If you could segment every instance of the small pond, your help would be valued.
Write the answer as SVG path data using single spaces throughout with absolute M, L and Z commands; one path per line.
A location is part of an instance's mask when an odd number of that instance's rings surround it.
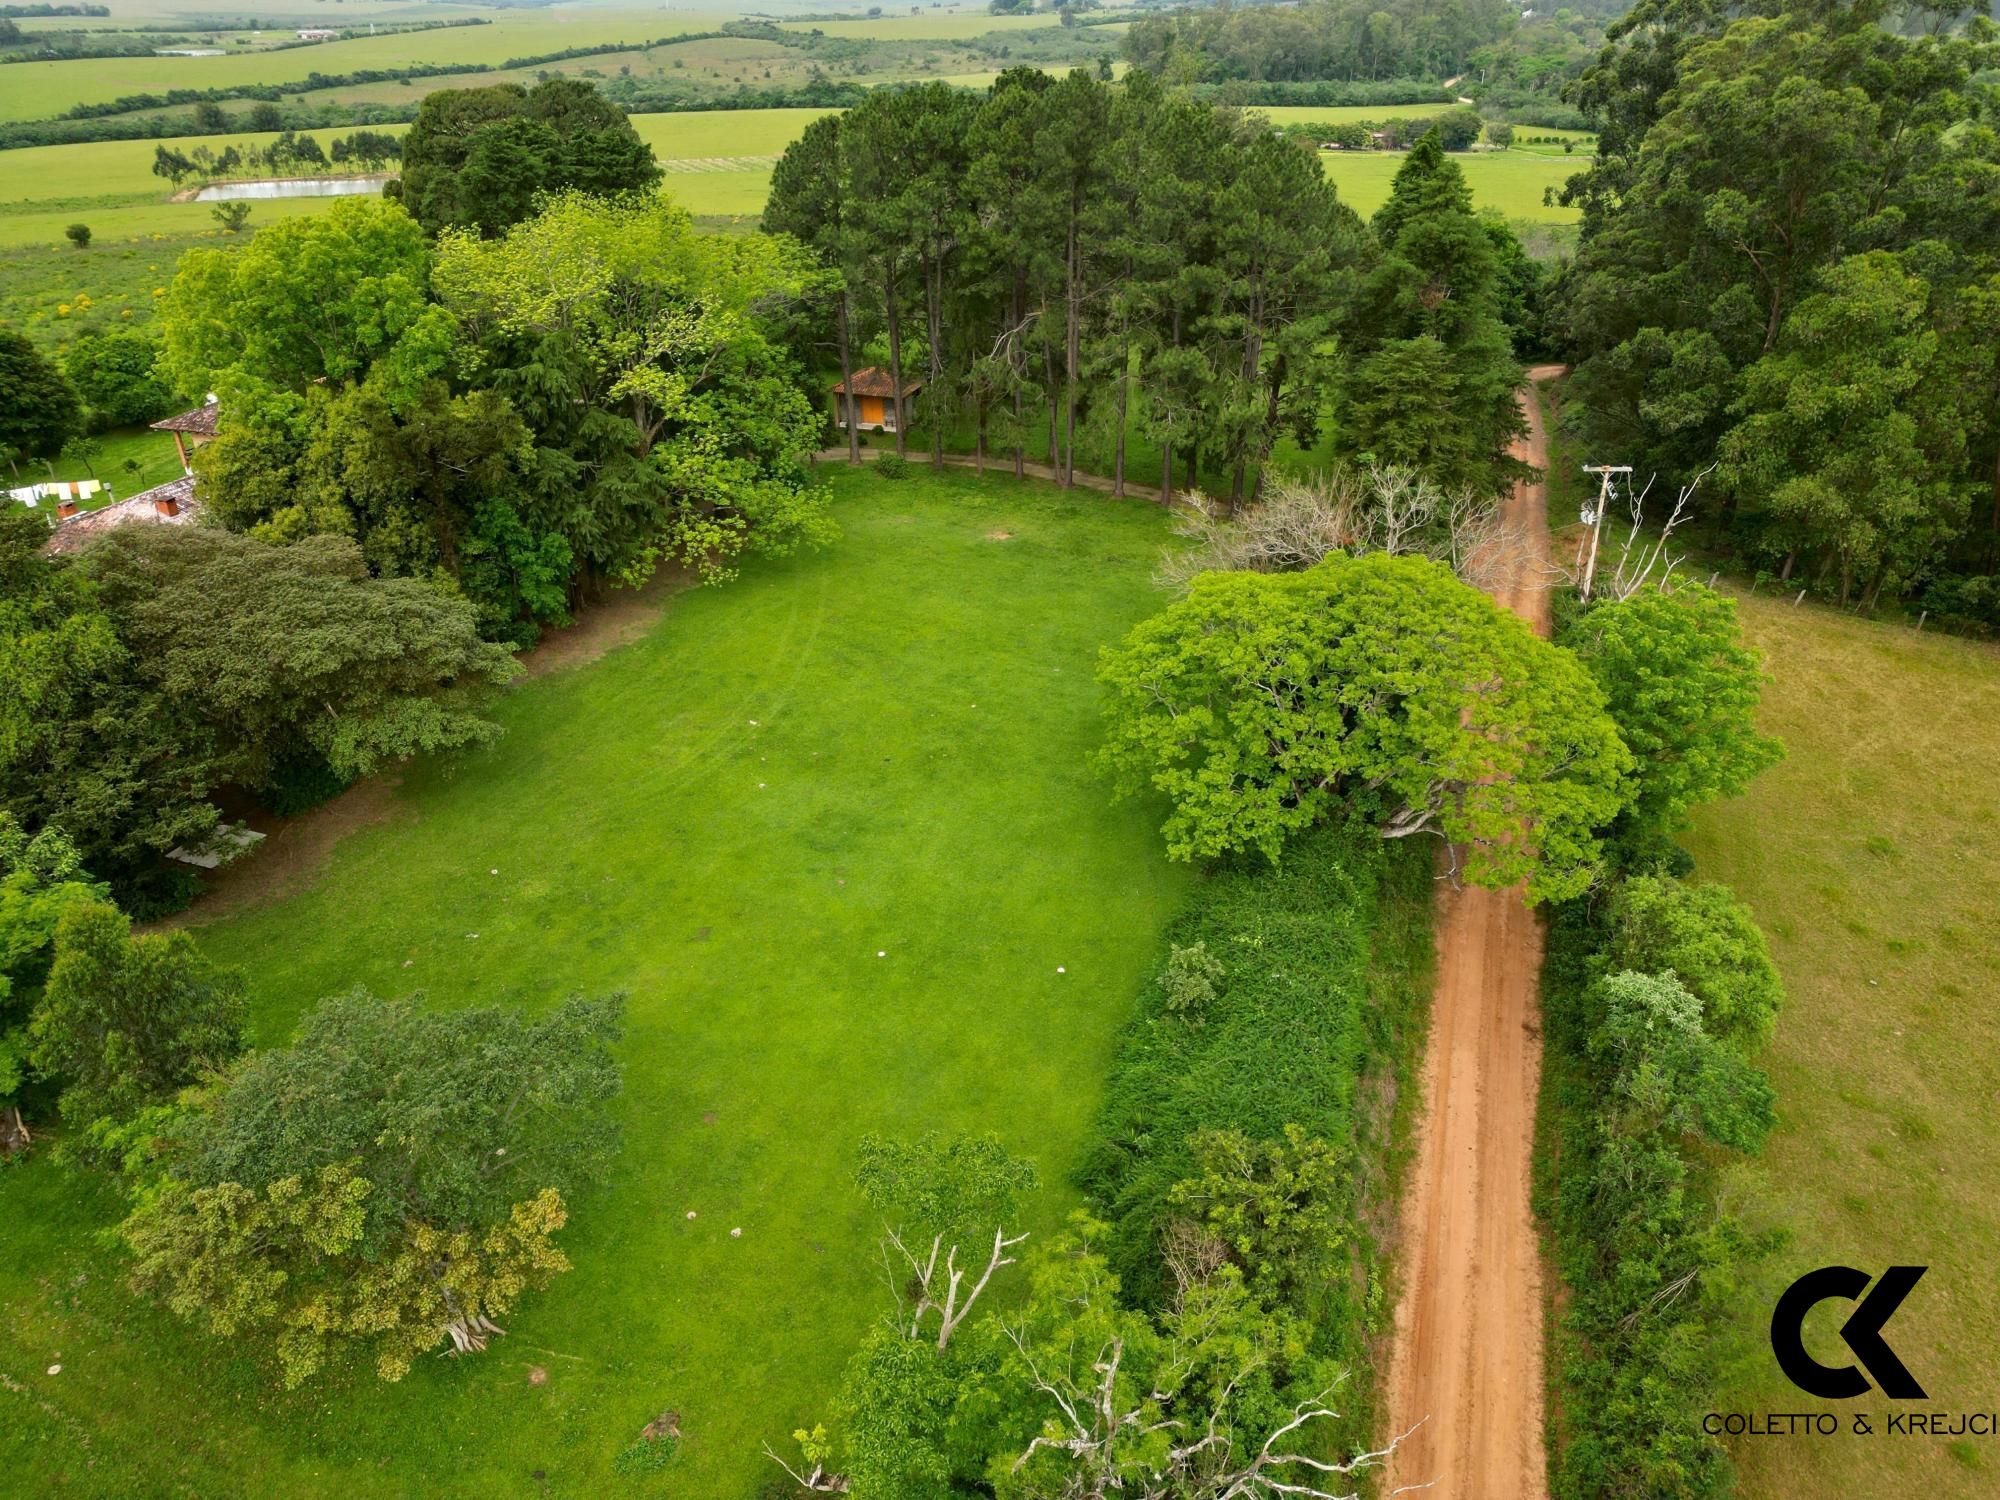
M 270 179 L 222 182 L 203 187 L 195 196 L 195 201 L 264 200 L 379 193 L 384 184 L 397 174 L 382 173 L 331 177 Z

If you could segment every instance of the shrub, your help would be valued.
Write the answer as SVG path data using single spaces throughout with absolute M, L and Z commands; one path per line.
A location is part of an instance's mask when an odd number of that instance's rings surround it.
M 300 753 L 282 757 L 273 768 L 271 779 L 258 793 L 258 799 L 269 812 L 283 818 L 295 817 L 329 801 L 352 783 L 334 770 L 323 757 L 313 753 Z
M 876 474 L 881 478 L 891 480 L 900 480 L 908 477 L 913 468 L 906 457 L 890 452 L 878 457 L 873 467 Z
M 1652 875 L 1629 878 L 1618 887 L 1609 904 L 1610 931 L 1604 954 L 1607 969 L 1673 973 L 1701 1005 L 1701 1024 L 1712 1035 L 1748 1055 L 1767 1043 L 1784 991 L 1762 933 L 1747 908 L 1726 885 L 1690 883 Z
M 87 224 L 73 223 L 65 228 L 65 236 L 77 250 L 87 249 L 91 242 L 92 232 Z
M 640 1477 L 664 1470 L 675 1455 L 677 1444 L 670 1438 L 641 1438 L 636 1439 L 618 1454 L 613 1461 L 613 1471 L 624 1477 Z
M 1188 946 L 1172 946 L 1159 980 L 1167 1011 L 1181 1016 L 1192 1024 L 1200 1024 L 1210 1002 L 1215 998 L 1219 981 L 1223 979 L 1225 971 L 1220 961 L 1210 954 L 1204 940 Z
M 1552 1464 L 1552 1491 L 1559 1500 L 1601 1500 L 1640 1495 L 1671 1500 L 1719 1500 L 1734 1488 L 1731 1466 L 1721 1443 L 1701 1431 L 1701 1415 L 1715 1407 L 1722 1368 L 1741 1327 L 1734 1300 L 1741 1270 L 1770 1247 L 1744 1230 L 1718 1203 L 1717 1176 L 1728 1159 L 1721 1147 L 1754 1152 L 1770 1125 L 1770 1085 L 1728 1042 L 1703 1030 L 1700 1002 L 1675 975 L 1622 972 L 1602 978 L 1614 949 L 1658 951 L 1619 925 L 1638 909 L 1685 909 L 1672 881 L 1650 877 L 1619 916 L 1622 890 L 1608 903 L 1571 902 L 1552 920 L 1544 975 L 1545 1063 L 1536 1206 L 1549 1224 L 1566 1296 L 1550 1358 L 1564 1416 L 1561 1447 Z
M 1081 1178 L 1112 1228 L 1103 1247 L 1126 1292 L 1143 1306 L 1157 1303 L 1166 1286 L 1157 1251 L 1175 1185 L 1202 1175 L 1196 1138 L 1204 1131 L 1234 1130 L 1253 1141 L 1280 1141 L 1290 1124 L 1344 1152 L 1352 1140 L 1352 1081 L 1366 1055 L 1362 1018 L 1369 930 L 1384 853 L 1364 829 L 1323 826 L 1299 837 L 1280 870 L 1233 867 L 1213 877 L 1168 932 L 1172 952 L 1215 949 L 1228 953 L 1229 984 L 1211 999 L 1201 1028 L 1179 1024 L 1169 988 L 1176 967 L 1171 958 L 1141 996 L 1141 1014 L 1122 1044 L 1108 1084 L 1107 1099 Z

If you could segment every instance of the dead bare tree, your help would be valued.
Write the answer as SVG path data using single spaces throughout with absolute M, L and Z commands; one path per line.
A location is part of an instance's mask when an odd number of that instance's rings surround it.
M 913 1252 L 896 1229 L 887 1230 L 881 1247 L 884 1266 L 901 1308 L 908 1290 L 910 1306 L 904 1335 L 912 1339 L 923 1337 L 923 1319 L 934 1310 L 940 1317 L 936 1345 L 942 1353 L 969 1314 L 995 1272 L 1015 1260 L 1007 1252 L 1027 1239 L 1026 1232 L 1009 1238 L 1003 1228 L 996 1228 L 991 1253 L 976 1280 L 966 1285 L 969 1269 L 958 1266 L 959 1245 L 946 1245 L 944 1234 L 934 1235 L 926 1253 Z M 909 1270 L 907 1277 L 898 1276 L 892 1249 Z
M 9 1106 L 4 1112 L 0 1112 L 0 1157 L 10 1156 L 27 1149 L 33 1138 L 17 1106 Z
M 814 1463 L 808 1473 L 801 1473 L 770 1447 L 768 1443 L 764 1447 L 765 1455 L 779 1465 L 802 1490 L 814 1493 L 846 1494 L 850 1488 L 850 1481 L 843 1475 L 827 1473 L 823 1463 Z
M 1680 488 L 1670 510 L 1656 533 L 1647 531 L 1645 521 L 1646 505 L 1657 476 L 1650 477 L 1644 487 L 1628 494 L 1629 523 L 1620 542 L 1616 563 L 1607 577 L 1601 573 L 1593 582 L 1593 594 L 1616 603 L 1649 588 L 1672 590 L 1674 574 L 1685 561 L 1685 554 L 1672 551 L 1672 535 L 1691 517 L 1693 500 L 1701 482 L 1717 467 L 1713 462 Z M 1558 560 L 1550 565 L 1553 573 L 1573 586 L 1580 582 L 1577 568 Z
M 1023 1360 L 1033 1388 L 1053 1402 L 1056 1414 L 1011 1465 L 1017 1473 L 1043 1451 L 1064 1455 L 1072 1465 L 1055 1494 L 1059 1500 L 1104 1500 L 1113 1495 L 1145 1500 L 1265 1500 L 1288 1496 L 1317 1500 L 1355 1500 L 1355 1491 L 1338 1492 L 1325 1486 L 1371 1468 L 1388 1458 L 1416 1427 L 1394 1438 L 1386 1447 L 1337 1462 L 1296 1450 L 1310 1424 L 1339 1416 L 1326 1402 L 1332 1387 L 1293 1408 L 1293 1414 L 1248 1455 L 1237 1451 L 1240 1436 L 1230 1424 L 1230 1403 L 1239 1383 L 1256 1369 L 1255 1360 L 1245 1365 L 1224 1389 L 1195 1431 L 1187 1421 L 1165 1414 L 1170 1400 L 1163 1392 L 1121 1396 L 1117 1382 L 1125 1353 L 1123 1339 L 1111 1338 L 1090 1366 L 1093 1381 L 1080 1386 L 1061 1371 L 1044 1371 L 1022 1330 L 1006 1329 L 1006 1334 Z M 1133 1454 L 1145 1451 L 1132 1440 L 1168 1433 L 1165 1454 L 1135 1469 Z M 1427 1488 L 1426 1484 L 1399 1487 L 1394 1494 Z
M 1339 465 L 1311 476 L 1282 476 L 1270 480 L 1263 498 L 1231 520 L 1226 506 L 1195 491 L 1181 498 L 1178 534 L 1196 545 L 1165 553 L 1155 578 L 1164 587 L 1184 590 L 1196 575 L 1210 571 L 1290 572 L 1309 568 L 1334 552 L 1426 556 L 1445 564 L 1467 582 L 1481 588 L 1513 571 L 1527 547 L 1526 533 L 1506 521 L 1498 502 L 1466 491 L 1448 492 L 1409 469 L 1379 466 L 1361 470 Z

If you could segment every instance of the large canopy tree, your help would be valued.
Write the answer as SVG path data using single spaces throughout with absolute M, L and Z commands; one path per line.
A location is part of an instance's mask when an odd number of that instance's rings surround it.
M 1930 284 L 1905 265 L 1930 258 L 1921 249 L 1900 257 L 1878 250 L 1843 260 L 1823 273 L 1820 290 L 1804 297 L 1786 320 L 1776 346 L 1741 373 L 1740 422 L 1723 439 L 1721 477 L 1742 500 L 1767 515 L 1766 545 L 1785 554 L 1779 576 L 1788 581 L 1800 556 L 1818 556 L 1826 573 L 1837 571 L 1843 603 L 1860 582 L 1871 598 L 1884 587 L 1902 589 L 1939 557 L 1963 526 L 1978 485 L 1967 471 L 1968 448 L 1986 393 L 1958 381 L 1948 343 L 1936 329 Z
M 1881 5 L 1797 6 L 1771 0 L 1742 9 L 1705 0 L 1645 0 L 1611 31 L 1616 42 L 1573 92 L 1603 123 L 1598 157 L 1567 191 L 1585 210 L 1577 258 L 1551 291 L 1551 334 L 1577 362 L 1573 403 L 1594 453 L 1679 485 L 1724 455 L 1717 486 L 1725 521 L 1745 548 L 1787 572 L 1803 561 L 1841 587 L 1908 587 L 1960 540 L 1973 483 L 2000 501 L 2000 409 L 1990 400 L 1993 323 L 1972 291 L 2000 268 L 2000 139 L 1982 115 L 1975 75 L 1990 64 L 1990 45 L 1974 31 L 1901 37 L 1884 25 Z M 1998 551 L 1984 537 L 1970 550 L 1982 562 Z
M 453 230 L 440 240 L 435 286 L 483 361 L 488 388 L 509 399 L 533 433 L 533 450 L 523 462 L 524 507 L 540 530 L 564 536 L 578 558 L 625 582 L 643 581 L 663 559 L 677 559 L 718 578 L 745 549 L 774 553 L 825 542 L 833 533 L 824 492 L 807 481 L 806 462 L 817 443 L 819 419 L 755 315 L 762 303 L 801 296 L 812 270 L 796 245 L 762 237 L 701 236 L 686 213 L 662 198 L 616 203 L 568 193 L 496 241 Z
M 1598 833 L 1624 807 L 1632 761 L 1606 708 L 1603 692 L 1567 653 L 1535 637 L 1525 624 L 1430 560 L 1376 553 L 1357 558 L 1336 554 L 1305 572 L 1202 574 L 1184 599 L 1142 624 L 1102 660 L 1109 737 L 1100 759 L 1125 794 L 1156 789 L 1171 802 L 1164 833 L 1175 858 L 1206 859 L 1244 849 L 1279 858 L 1286 835 L 1341 810 L 1376 824 L 1387 838 L 1431 832 L 1467 849 L 1467 878 L 1502 888 L 1524 880 L 1533 900 L 1562 900 L 1588 887 L 1600 861 Z
M 200 842 L 215 829 L 218 814 L 205 795 L 219 776 L 207 741 L 188 734 L 163 696 L 148 683 L 90 582 L 78 569 L 43 555 L 47 526 L 35 513 L 10 505 L 0 509 L 0 804 L 31 836 L 54 827 L 72 841 L 87 867 L 120 887 L 176 844 Z
M 317 383 L 357 381 L 380 361 L 390 361 L 398 389 L 413 389 L 440 370 L 453 338 L 452 322 L 428 295 L 429 246 L 421 227 L 396 205 L 366 198 L 341 198 L 318 214 L 275 222 L 239 250 L 193 250 L 184 254 L 160 313 L 165 336 L 164 367 L 178 389 L 195 393 L 219 389 L 230 398 L 223 433 L 227 435 L 242 385 L 299 395 Z
M 351 540 L 320 534 L 283 547 L 209 528 L 128 527 L 114 531 L 85 555 L 82 565 L 136 663 L 137 673 L 165 700 L 182 735 L 211 746 L 219 766 L 248 785 L 259 785 L 286 752 L 311 749 L 345 777 L 365 776 L 387 760 L 483 742 L 498 731 L 476 711 L 479 692 L 508 682 L 518 669 L 503 648 L 480 640 L 472 606 L 415 579 L 372 579 Z
M 622 1000 L 572 997 L 538 1017 L 496 1008 L 434 1013 L 416 998 L 385 1002 L 358 990 L 316 1008 L 292 1046 L 263 1051 L 164 1125 L 164 1174 L 146 1190 L 121 1232 L 136 1256 L 135 1282 L 180 1316 L 221 1337 L 252 1333 L 272 1338 L 288 1386 L 304 1382 L 344 1345 L 370 1349 L 383 1379 L 398 1380 L 417 1355 L 447 1343 L 457 1352 L 478 1352 L 499 1329 L 491 1319 L 570 1265 L 550 1239 L 567 1221 L 566 1201 L 605 1172 L 618 1138 L 605 1106 L 621 1086 L 610 1048 L 619 1035 Z
M 584 79 L 547 78 L 530 89 L 515 83 L 427 94 L 402 145 L 401 175 L 392 192 L 428 233 L 459 226 L 490 238 L 534 214 L 538 195 L 572 190 L 601 195 L 650 190 L 662 175 L 650 147 L 642 141 L 622 110 Z

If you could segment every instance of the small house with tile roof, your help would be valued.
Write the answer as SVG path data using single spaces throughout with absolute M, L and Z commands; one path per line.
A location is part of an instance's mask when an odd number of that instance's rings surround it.
M 212 394 L 201 407 L 150 424 L 152 429 L 172 434 L 184 471 L 190 470 L 189 450 L 211 440 L 216 436 L 220 410 L 218 399 Z
M 199 520 L 203 509 L 194 499 L 195 477 L 185 476 L 102 508 L 74 513 L 61 518 L 41 551 L 54 556 L 73 555 L 113 529 L 135 524 L 189 525 Z
M 923 385 L 922 381 L 905 377 L 899 386 L 890 373 L 877 367 L 869 367 L 832 386 L 835 424 L 844 430 L 851 425 L 858 430 L 872 429 L 891 432 L 907 428 L 910 402 Z

